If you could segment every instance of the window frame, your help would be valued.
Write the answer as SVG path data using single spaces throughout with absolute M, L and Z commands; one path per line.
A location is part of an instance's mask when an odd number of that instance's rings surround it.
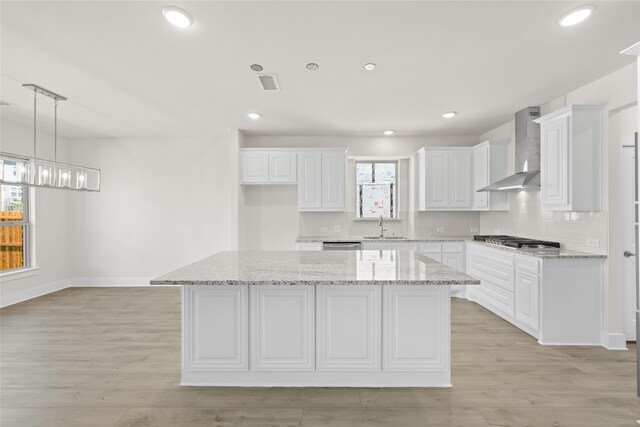
M 392 217 L 384 217 L 383 220 L 388 221 L 399 221 L 399 195 L 398 187 L 400 163 L 399 159 L 356 159 L 354 166 L 354 180 L 356 196 L 355 199 L 355 220 L 359 221 L 378 220 L 378 217 L 365 217 L 361 216 L 361 194 L 357 180 L 357 164 L 369 163 L 373 165 L 378 164 L 395 164 L 395 179 L 394 184 L 392 187 L 391 209 Z M 375 165 L 374 167 L 374 171 L 372 171 L 372 183 L 375 184 Z
M 24 277 L 33 274 L 37 273 L 37 267 L 35 267 L 34 223 L 33 206 L 35 203 L 35 192 L 28 186 L 6 184 L 0 184 L 6 187 L 22 187 L 22 197 L 23 215 L 21 221 L 0 221 L 0 227 L 22 226 L 23 234 L 23 266 L 21 267 L 4 270 L 0 270 L 0 276 L 4 282 L 11 279 Z

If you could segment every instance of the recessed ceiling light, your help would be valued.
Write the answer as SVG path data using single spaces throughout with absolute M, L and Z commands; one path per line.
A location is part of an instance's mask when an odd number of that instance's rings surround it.
M 587 19 L 593 12 L 596 8 L 596 6 L 591 4 L 587 4 L 574 9 L 561 16 L 558 20 L 558 24 L 564 27 L 572 26 L 577 24 Z
M 192 25 L 193 21 L 190 15 L 184 10 L 174 6 L 167 6 L 162 9 L 162 13 L 166 20 L 175 26 L 182 29 L 186 29 Z
M 392 130 L 386 130 L 388 131 L 384 131 L 384 135 L 388 135 L 387 136 L 395 134 L 394 133 L 394 131 Z
M 309 63 L 306 65 L 306 69 L 311 71 L 315 71 L 319 69 L 319 65 L 316 63 Z
M 450 111 L 442 114 L 442 117 L 445 118 L 453 118 L 458 113 L 455 111 Z
M 254 120 L 256 120 L 260 118 L 261 116 L 261 114 L 253 112 L 248 114 L 248 117 Z
M 363 66 L 363 68 L 367 71 L 371 71 L 375 69 L 376 67 L 377 66 L 373 63 L 368 63 Z
M 263 71 L 263 66 L 262 66 L 259 64 L 252 64 L 250 67 L 251 70 L 255 72 L 259 72 Z

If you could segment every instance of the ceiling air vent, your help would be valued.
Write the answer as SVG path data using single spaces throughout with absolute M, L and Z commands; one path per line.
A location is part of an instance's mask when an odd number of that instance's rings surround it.
M 280 87 L 277 78 L 275 74 L 259 74 L 258 77 L 262 88 L 266 91 L 279 91 Z

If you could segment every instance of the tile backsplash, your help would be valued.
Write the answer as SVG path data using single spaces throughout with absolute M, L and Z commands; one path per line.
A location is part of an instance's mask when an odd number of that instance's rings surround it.
M 510 210 L 506 212 L 486 212 L 480 214 L 480 227 L 482 234 L 504 234 L 545 240 L 558 241 L 567 249 L 597 253 L 606 255 L 607 241 L 607 211 L 589 212 L 552 212 L 540 210 L 540 191 L 524 191 L 510 194 Z

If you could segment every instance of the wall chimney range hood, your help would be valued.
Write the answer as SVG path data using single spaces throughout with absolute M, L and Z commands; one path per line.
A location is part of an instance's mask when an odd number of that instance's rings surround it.
M 540 116 L 540 107 L 528 107 L 515 113 L 515 171 L 516 173 L 481 189 L 476 191 L 480 192 L 486 191 L 501 192 L 531 190 L 536 190 L 540 188 L 540 125 L 532 121 Z

